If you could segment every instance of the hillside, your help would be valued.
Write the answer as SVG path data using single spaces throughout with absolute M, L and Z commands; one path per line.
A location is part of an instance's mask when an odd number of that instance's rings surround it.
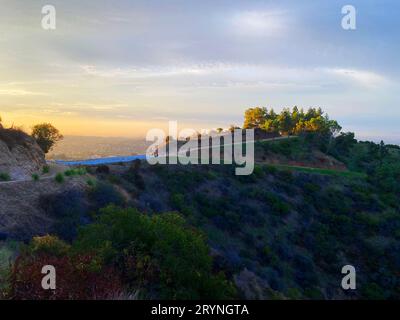
M 8 177 L 12 180 L 23 180 L 31 177 L 32 174 L 40 170 L 45 164 L 45 157 L 43 152 L 32 137 L 20 130 L 12 128 L 7 129 L 0 126 L 0 173 L 3 177 Z
M 380 191 L 361 173 L 344 171 L 343 164 L 337 160 L 333 160 L 340 170 L 328 164 L 325 170 L 305 170 L 301 167 L 279 166 L 258 164 L 252 176 L 236 177 L 231 166 L 142 166 L 138 169 L 125 166 L 111 167 L 111 173 L 98 175 L 100 180 L 111 181 L 131 195 L 129 206 L 133 206 L 146 213 L 179 211 L 189 223 L 205 233 L 210 245 L 216 271 L 223 271 L 239 290 L 239 296 L 249 299 L 293 298 L 322 298 L 326 299 L 399 297 L 398 282 L 394 278 L 398 262 L 398 226 L 400 222 L 398 207 L 389 205 Z M 360 290 L 355 293 L 345 293 L 340 286 L 341 267 L 347 264 L 355 265 L 358 271 Z M 319 159 L 298 159 L 288 156 L 286 160 L 310 165 Z M 393 279 L 390 284 L 386 283 L 388 277 Z
M 55 221 L 55 217 L 47 215 L 40 205 L 41 199 L 47 195 L 51 195 L 55 193 L 67 193 L 71 190 L 85 190 L 87 184 L 78 177 L 61 184 L 55 181 L 52 169 L 49 174 L 44 176 L 38 181 L 31 180 L 0 183 L 0 239 L 8 239 L 29 241 L 33 236 L 44 235 L 52 232 L 52 227 Z
M 30 264 L 42 263 L 43 253 L 56 264 L 66 262 L 59 259 L 67 254 L 71 268 L 82 259 L 95 256 L 100 268 L 94 279 L 99 286 L 105 281 L 114 285 L 101 292 L 100 296 L 109 297 L 121 291 L 128 295 L 139 292 L 143 299 L 164 298 L 175 299 L 186 298 L 307 299 L 379 299 L 400 297 L 398 274 L 400 263 L 400 217 L 398 199 L 400 188 L 399 152 L 396 147 L 356 141 L 351 134 L 342 134 L 327 144 L 316 135 L 270 142 L 259 142 L 256 146 L 256 166 L 251 176 L 236 176 L 232 165 L 161 165 L 151 166 L 141 161 L 107 166 L 87 167 L 82 176 L 76 176 L 76 172 L 66 174 L 65 181 L 53 189 L 49 180 L 46 190 L 53 190 L 40 195 L 36 205 L 41 214 L 33 218 L 40 222 L 45 216 L 53 219 L 46 230 L 66 242 L 49 238 L 35 238 L 30 246 L 30 254 L 21 258 Z M 345 292 L 340 286 L 342 266 L 350 264 L 356 267 L 358 290 Z M 10 294 L 18 299 L 32 295 L 38 298 L 47 298 L 39 291 L 32 292 L 16 286 Z M 22 286 L 25 282 L 23 266 L 16 269 Z M 111 269 L 116 278 L 104 279 Z M 93 293 L 86 293 L 79 298 L 90 298 Z M 69 288 L 69 284 L 77 279 L 72 278 L 64 285 Z M 111 204 L 118 207 L 99 210 Z M 78 186 L 68 185 L 79 180 Z M 43 234 L 43 229 L 39 228 L 36 233 Z M 12 199 L 11 192 L 5 198 Z

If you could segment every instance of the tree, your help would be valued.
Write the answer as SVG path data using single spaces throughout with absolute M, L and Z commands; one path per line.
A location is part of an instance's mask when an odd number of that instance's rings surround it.
M 305 122 L 305 130 L 309 132 L 321 132 L 325 130 L 325 123 L 324 118 L 320 116 L 316 116 Z
M 218 128 L 216 129 L 217 133 L 221 133 L 223 130 L 223 128 Z
M 342 128 L 338 123 L 336 120 L 329 120 L 327 116 L 326 117 L 327 127 L 330 133 L 333 137 L 335 137 L 339 134 L 342 129 Z
M 270 119 L 266 120 L 262 128 L 268 132 L 274 133 L 279 132 L 279 123 L 277 119 Z
M 348 157 L 351 150 L 357 143 L 357 141 L 355 138 L 355 134 L 351 132 L 343 133 L 343 132 L 338 135 L 338 136 L 334 138 L 328 151 L 329 153 L 340 160 L 343 160 Z
M 313 118 L 317 118 L 318 116 L 322 116 L 323 112 L 321 108 L 316 109 L 314 108 L 309 108 L 307 111 L 306 115 L 305 113 L 305 120 L 309 121 L 310 120 Z
M 275 112 L 273 108 L 271 108 L 267 115 L 267 119 L 275 120 L 277 118 L 277 114 Z
M 301 116 L 297 106 L 294 106 L 291 113 L 292 121 L 293 119 L 294 124 L 295 124 L 301 119 L 300 115 Z
M 43 123 L 34 126 L 32 132 L 32 137 L 33 137 L 44 152 L 44 153 L 48 153 L 56 143 L 62 139 L 63 139 L 63 137 L 59 131 L 59 130 L 49 123 Z
M 299 120 L 296 124 L 294 128 L 294 133 L 296 134 L 300 134 L 304 132 L 305 132 L 306 125 L 304 120 Z
M 231 133 L 235 133 L 233 132 L 237 129 L 240 129 L 240 127 L 236 126 L 232 124 L 231 124 L 229 128 L 229 130 Z
M 249 129 L 258 128 L 264 125 L 264 124 L 267 119 L 267 109 L 264 107 L 256 107 L 254 108 L 250 108 L 245 111 L 245 116 L 243 128 L 245 129 Z
M 278 117 L 279 129 L 282 134 L 286 134 L 289 135 L 291 134 L 293 130 L 293 126 L 292 117 L 290 112 L 289 109 L 284 109 L 280 115 Z
M 309 108 L 305 114 L 303 108 L 299 109 L 296 105 L 292 109 L 288 108 L 284 108 L 279 114 L 275 113 L 272 107 L 269 111 L 265 108 L 258 107 L 247 109 L 245 113 L 244 128 L 260 128 L 269 132 L 280 133 L 281 135 L 302 134 L 310 134 L 314 136 L 319 136 L 318 140 L 331 143 L 333 138 L 339 134 L 342 128 L 335 120 L 330 120 L 328 115 L 320 108 Z

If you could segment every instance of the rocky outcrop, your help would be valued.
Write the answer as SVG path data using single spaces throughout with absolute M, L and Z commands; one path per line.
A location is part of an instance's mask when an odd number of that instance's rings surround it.
M 12 180 L 22 180 L 29 179 L 32 174 L 40 170 L 45 164 L 45 155 L 34 139 L 25 133 L 17 129 L 5 129 L 0 126 L 0 173 L 8 174 Z

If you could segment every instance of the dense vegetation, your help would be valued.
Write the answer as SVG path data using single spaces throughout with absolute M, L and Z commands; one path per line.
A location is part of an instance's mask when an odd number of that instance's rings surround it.
M 190 222 L 207 232 L 212 247 L 218 252 L 216 262 L 227 274 L 238 277 L 246 269 L 252 273 L 252 279 L 246 278 L 247 283 L 257 283 L 251 288 L 241 287 L 247 298 L 343 298 L 348 296 L 362 298 L 400 298 L 398 271 L 400 264 L 399 246 L 400 240 L 399 191 L 398 163 L 400 154 L 389 147 L 380 146 L 372 143 L 356 143 L 349 147 L 362 160 L 369 154 L 368 163 L 349 157 L 349 165 L 365 173 L 340 175 L 331 170 L 313 172 L 278 166 L 258 165 L 251 177 L 235 177 L 228 169 L 214 168 L 200 170 L 196 168 L 187 169 L 166 167 L 157 168 L 158 174 L 170 192 L 170 206 L 184 214 Z M 358 291 L 346 292 L 340 289 L 341 267 L 347 264 L 354 265 L 358 272 Z M 380 161 L 381 153 L 375 151 L 382 147 L 387 148 L 386 157 Z M 149 205 L 157 209 L 157 202 Z
M 111 206 L 101 210 L 95 222 L 81 229 L 76 240 L 69 245 L 56 237 L 48 236 L 34 238 L 29 246 L 23 247 L 10 276 L 10 286 L 6 292 L 9 297 L 19 299 L 73 299 L 116 298 L 121 295 L 150 298 L 179 299 L 201 299 L 210 298 L 217 299 L 233 297 L 235 293 L 234 287 L 227 281 L 222 273 L 213 274 L 211 260 L 203 235 L 192 228 L 187 227 L 183 218 L 174 213 L 166 213 L 162 215 L 147 216 L 134 209 L 122 209 Z M 41 267 L 47 264 L 54 265 L 58 271 L 60 281 L 54 292 L 41 289 Z
M 28 298 L 78 298 L 82 299 L 117 298 L 217 299 L 222 298 L 277 299 L 335 299 L 339 298 L 400 299 L 400 203 L 400 148 L 396 146 L 357 141 L 352 133 L 338 133 L 338 126 L 319 110 L 311 109 L 306 113 L 294 109 L 290 113 L 291 127 L 278 126 L 281 133 L 296 134 L 298 138 L 256 143 L 256 157 L 261 159 L 250 176 L 236 176 L 232 165 L 167 165 L 152 166 L 139 162 L 111 166 L 87 167 L 91 175 L 86 192 L 74 190 L 41 198 L 40 207 L 56 221 L 52 229 L 53 236 L 37 237 L 20 249 L 12 269 L 0 264 L 0 273 L 9 280 L 0 287 L 6 297 L 19 299 Z M 296 162 L 315 163 L 314 155 L 316 151 L 341 164 L 341 169 L 265 163 L 270 155 Z M 52 263 L 59 271 L 59 289 L 49 293 L 39 289 L 41 276 L 39 266 Z M 357 290 L 344 291 L 341 287 L 341 268 L 349 263 L 357 269 Z M 265 127 L 271 113 L 259 109 L 246 113 L 245 127 Z M 64 175 L 78 175 L 87 171 L 79 168 Z M 312 129 L 311 123 L 320 123 L 319 129 Z M 277 119 L 283 119 L 289 111 L 285 110 Z M 9 257 L 9 250 L 0 253 Z M 295 111 L 301 115 L 294 118 Z
M 284 108 L 279 115 L 271 108 L 268 112 L 268 109 L 264 107 L 256 107 L 245 110 L 244 129 L 259 128 L 266 130 L 268 132 L 278 132 L 283 135 L 299 134 L 307 132 L 317 132 L 321 134 L 334 134 L 340 131 L 341 129 L 340 125 L 334 120 L 330 120 L 328 115 L 323 112 L 321 108 L 309 108 L 305 113 L 303 109 L 298 110 L 298 107 L 293 107 L 292 110 Z

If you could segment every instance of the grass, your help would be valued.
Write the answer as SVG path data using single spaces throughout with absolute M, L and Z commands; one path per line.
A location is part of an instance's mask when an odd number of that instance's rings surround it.
M 345 170 L 337 170 L 333 169 L 317 168 L 309 167 L 297 166 L 278 164 L 271 164 L 267 166 L 271 166 L 280 169 L 294 170 L 296 171 L 310 173 L 325 175 L 332 175 L 348 177 L 355 178 L 365 178 L 366 174 L 358 172 Z

